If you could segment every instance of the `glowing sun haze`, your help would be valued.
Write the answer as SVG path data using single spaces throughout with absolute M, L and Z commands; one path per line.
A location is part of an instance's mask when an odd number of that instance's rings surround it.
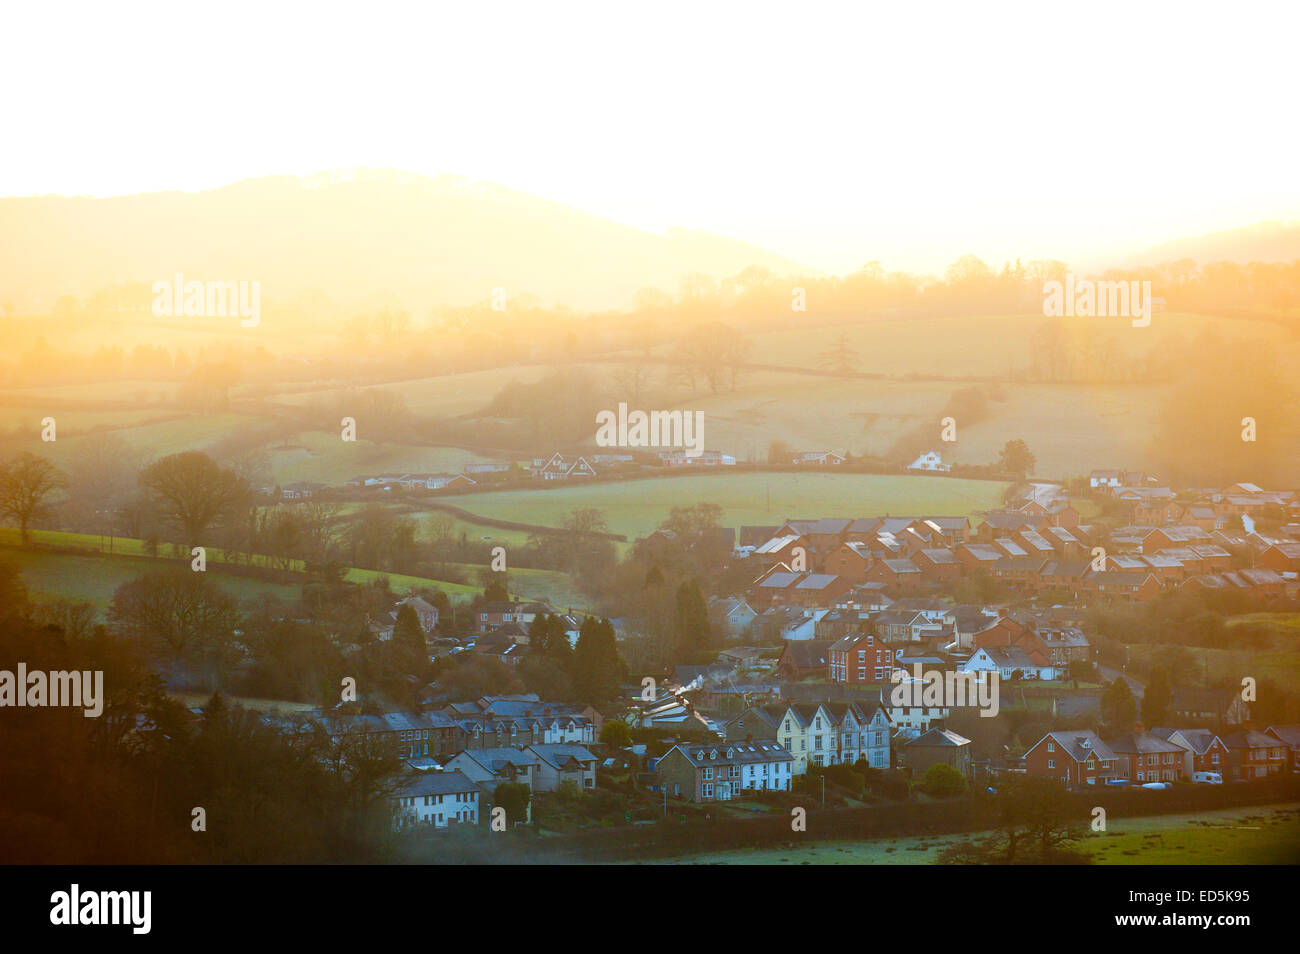
M 101 195 L 214 188 L 244 178 L 363 166 L 463 175 L 519 189 L 655 232 L 676 224 L 744 239 L 823 269 L 842 272 L 879 258 L 887 267 L 934 270 L 970 251 L 996 264 L 1011 256 L 1103 260 L 1174 238 L 1300 215 L 1295 115 L 1279 115 L 1276 101 L 1295 99 L 1297 4 L 1222 5 L 1105 3 L 980 6 L 964 4 L 707 4 L 686 3 L 323 5 L 34 4 L 10 7 L 5 15 L 2 194 Z

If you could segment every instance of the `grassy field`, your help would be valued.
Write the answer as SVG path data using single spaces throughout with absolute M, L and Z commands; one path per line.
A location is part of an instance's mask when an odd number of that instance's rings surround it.
M 1033 335 L 1052 320 L 1040 314 L 917 318 L 900 320 L 870 320 L 856 325 L 796 328 L 753 335 L 753 363 L 816 368 L 818 357 L 845 335 L 848 346 L 857 352 L 859 370 L 886 374 L 941 373 L 968 376 L 1000 376 L 1031 364 Z M 1239 336 L 1262 345 L 1287 340 L 1285 331 L 1275 324 L 1256 322 L 1225 323 L 1220 319 L 1188 314 L 1166 313 L 1154 315 L 1150 327 L 1134 328 L 1129 321 L 1106 319 L 1077 319 L 1067 324 L 1072 342 L 1081 347 L 1111 339 L 1119 355 L 1129 357 L 1167 350 L 1173 343 L 1191 341 L 1212 326 L 1225 335 Z M 810 300 L 810 315 L 816 312 Z
M 1300 864 L 1300 806 L 1269 806 L 1168 816 L 1110 820 L 1107 833 L 1094 835 L 1085 842 L 1085 847 L 1097 863 L 1113 865 L 1181 864 L 1230 865 L 1263 864 Z
M 1007 440 L 1024 439 L 1037 459 L 1037 474 L 1057 478 L 1088 473 L 1098 460 L 1146 460 L 1152 424 L 1165 401 L 1165 388 L 1129 385 L 1001 385 L 999 399 L 990 401 L 983 421 L 957 421 L 957 441 L 939 443 L 940 421 L 953 394 L 967 385 L 951 381 L 920 381 L 835 378 L 797 373 L 757 372 L 744 375 L 736 390 L 714 395 L 674 391 L 660 398 L 665 406 L 704 411 L 704 445 L 736 455 L 740 461 L 765 461 L 769 443 L 778 439 L 797 449 L 831 449 L 869 456 L 886 456 L 900 439 L 924 429 L 931 429 L 935 446 L 950 464 L 993 465 Z
M 172 412 L 157 408 L 134 410 L 115 410 L 103 411 L 50 409 L 28 406 L 0 406 L 0 433 L 9 432 L 15 439 L 25 442 L 39 442 L 43 427 L 41 421 L 48 416 L 56 419 L 56 436 L 66 436 L 98 429 L 118 429 L 139 427 L 148 422 L 171 416 Z
M 126 379 L 122 380 L 58 385 L 45 387 L 9 388 L 0 393 L 0 404 L 5 404 L 9 398 L 22 398 L 25 402 L 37 398 L 48 398 L 60 401 L 89 401 L 136 402 L 142 399 L 148 401 L 164 400 L 174 397 L 180 386 L 177 382 Z
M 337 485 L 359 474 L 382 473 L 458 473 L 471 464 L 484 462 L 485 458 L 460 448 L 418 446 L 392 443 L 342 442 L 339 432 L 304 431 L 291 439 L 288 447 L 274 446 L 268 448 L 274 480 L 281 485 L 297 481 L 308 481 Z
M 1033 335 L 1049 320 L 1036 315 L 862 321 L 858 324 L 753 334 L 752 362 L 803 369 L 790 372 L 744 371 L 735 391 L 691 393 L 671 381 L 668 364 L 651 364 L 645 406 L 703 410 L 705 443 L 745 461 L 765 460 L 770 442 L 778 439 L 797 449 L 830 449 L 874 456 L 887 455 L 900 439 L 938 428 L 944 410 L 955 391 L 977 384 L 972 380 L 909 380 L 909 376 L 1004 377 L 1031 364 Z M 1085 473 L 1097 466 L 1158 467 L 1150 456 L 1152 427 L 1169 394 L 1165 385 L 999 384 L 982 420 L 957 422 L 957 441 L 939 446 L 949 463 L 990 465 L 1008 440 L 1023 439 L 1037 458 L 1037 475 L 1054 478 Z M 21 427 L 20 446 L 64 463 L 76 454 L 76 436 L 48 445 L 38 441 L 39 408 L 12 403 L 34 397 L 86 402 L 75 410 L 54 411 L 65 434 L 107 424 L 152 456 L 205 447 L 262 420 L 261 414 L 239 413 L 249 395 L 294 408 L 335 399 L 346 390 L 333 381 L 321 386 L 258 382 L 233 389 L 234 412 L 148 424 L 161 415 L 185 412 L 174 405 L 143 407 L 176 396 L 176 382 L 127 381 L 15 389 L 0 395 L 0 432 Z M 299 480 L 338 483 L 358 473 L 377 471 L 457 471 L 484 458 L 462 449 L 396 444 L 344 443 L 333 433 L 303 432 L 283 447 L 267 446 L 274 479 L 282 484 Z M 1159 314 L 1149 328 L 1137 329 L 1122 321 L 1078 319 L 1067 332 L 1081 348 L 1109 341 L 1122 359 L 1138 359 L 1187 344 L 1212 326 L 1223 337 L 1244 339 L 1298 363 L 1300 346 L 1275 324 Z M 533 382 L 559 369 L 585 375 L 614 394 L 613 379 L 621 367 L 618 359 L 570 365 L 524 365 L 371 385 L 400 394 L 413 414 L 423 417 L 474 415 L 511 381 Z M 878 379 L 832 378 L 815 372 L 819 357 L 843 334 L 856 353 L 858 370 L 886 376 Z M 93 402 L 106 400 L 142 406 L 116 412 L 98 410 Z
M 1100 864 L 1189 864 L 1220 865 L 1300 863 L 1300 806 L 1282 805 L 1149 817 L 1110 819 L 1106 833 L 1093 833 L 1080 844 Z M 717 852 L 675 859 L 667 863 L 759 865 L 791 865 L 934 864 L 945 845 L 980 836 L 971 835 L 956 837 L 901 838 L 864 841 L 794 843 L 789 847 Z
M 232 414 L 193 415 L 157 423 L 123 427 L 116 432 L 130 444 L 152 458 L 194 449 L 202 449 L 240 430 L 260 423 L 260 419 L 251 415 Z M 60 437 L 57 441 L 45 443 L 39 439 L 39 418 L 30 438 L 16 443 L 14 450 L 26 450 L 48 458 L 58 466 L 67 467 L 76 457 L 86 436 Z M 119 412 L 118 419 L 124 423 L 142 412 Z M 154 411 L 145 416 L 152 418 L 164 416 L 162 411 Z M 63 412 L 52 412 L 57 421 Z
M 110 603 L 117 587 L 153 570 L 165 567 L 166 561 L 127 556 L 88 556 L 4 547 L 0 549 L 0 559 L 18 567 L 32 599 L 63 598 L 91 603 L 102 613 Z M 299 586 L 264 582 L 224 573 L 219 565 L 210 564 L 208 572 L 216 583 L 239 599 L 249 599 L 268 594 L 286 603 L 296 602 L 300 594 Z
M 33 531 L 33 542 L 44 547 L 64 547 L 96 551 L 93 555 L 21 547 L 17 529 L 0 527 L 0 560 L 11 562 L 19 568 L 33 597 L 60 597 L 90 601 L 101 610 L 109 604 L 116 587 L 144 573 L 168 566 L 187 565 L 177 560 L 150 557 L 143 541 L 136 539 L 50 531 Z M 511 593 L 525 598 L 549 600 L 560 608 L 587 609 L 587 599 L 570 584 L 568 576 L 558 571 L 518 568 L 509 571 Z M 349 582 L 366 583 L 385 575 L 395 593 L 432 587 L 441 589 L 454 599 L 466 600 L 480 592 L 477 575 L 481 567 L 468 564 L 451 565 L 472 582 L 466 584 L 357 568 L 348 569 L 345 577 Z M 268 583 L 222 572 L 223 552 L 211 547 L 206 552 L 209 570 L 223 586 L 242 599 L 267 593 L 286 601 L 295 601 L 301 593 L 299 584 Z M 169 547 L 159 549 L 163 557 L 170 555 Z
M 481 411 L 503 387 L 513 381 L 532 384 L 555 369 L 548 366 L 529 365 L 430 377 L 375 385 L 385 390 L 401 395 L 412 413 L 421 416 L 454 416 Z M 296 406 L 305 406 L 339 397 L 347 391 L 342 388 L 322 388 L 302 391 L 287 391 L 271 396 L 278 403 Z
M 474 514 L 546 526 L 559 526 L 564 515 L 578 507 L 593 507 L 604 511 L 611 531 L 632 537 L 645 535 L 667 517 L 671 507 L 711 501 L 723 507 L 723 526 L 776 524 L 787 518 L 811 518 L 836 515 L 967 515 L 998 505 L 1006 485 L 998 482 L 898 475 L 869 475 L 812 472 L 806 473 L 736 473 L 648 479 L 584 485 L 576 483 L 552 489 L 515 491 L 449 496 L 446 500 Z

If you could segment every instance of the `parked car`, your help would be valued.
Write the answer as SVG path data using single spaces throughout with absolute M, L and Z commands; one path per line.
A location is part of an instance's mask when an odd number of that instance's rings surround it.
M 1125 779 L 1106 779 L 1105 784 L 1109 786 L 1125 786 L 1129 785 L 1129 780 Z
M 1217 772 L 1199 771 L 1201 772 L 1193 772 L 1192 779 L 1193 783 L 1208 784 L 1223 784 L 1223 779 L 1221 773 Z
M 1171 787 L 1171 784 L 1167 782 L 1149 782 L 1141 785 L 1142 788 L 1152 790 L 1163 790 Z

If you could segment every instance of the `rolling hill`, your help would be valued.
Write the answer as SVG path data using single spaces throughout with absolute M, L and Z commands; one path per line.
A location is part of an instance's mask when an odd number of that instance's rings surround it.
M 397 172 L 364 170 L 302 178 L 279 176 L 242 181 L 221 188 L 191 193 L 174 191 L 105 198 L 48 196 L 0 198 L 0 257 L 9 265 L 0 276 L 0 300 L 22 311 L 47 309 L 59 295 L 87 296 L 113 283 L 151 283 L 180 272 L 192 280 L 259 280 L 263 299 L 287 300 L 320 292 L 337 302 L 353 304 L 388 296 L 419 315 L 435 304 L 468 304 L 489 299 L 497 287 L 510 296 L 530 293 L 546 303 L 590 310 L 629 306 L 638 288 L 676 289 L 686 275 L 697 272 L 723 278 L 756 264 L 779 274 L 814 274 L 814 270 L 744 242 L 677 227 L 659 236 L 515 190 L 453 176 L 428 177 Z

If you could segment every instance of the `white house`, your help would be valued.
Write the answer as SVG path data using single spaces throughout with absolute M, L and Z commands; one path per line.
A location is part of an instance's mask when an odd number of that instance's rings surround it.
M 952 465 L 944 463 L 938 451 L 931 450 L 923 453 L 914 461 L 908 465 L 907 469 L 933 472 L 937 471 L 944 472 L 950 471 Z
M 1103 487 L 1112 488 L 1120 486 L 1122 482 L 1122 476 L 1120 471 L 1116 470 L 1093 470 L 1089 476 L 1089 483 L 1091 488 L 1098 488 Z
M 959 671 L 978 674 L 982 673 L 997 672 L 1002 680 L 1009 680 L 1014 678 L 1042 680 L 1053 680 L 1061 678 L 1064 669 L 1050 665 L 1040 666 L 1033 661 L 1024 650 L 1016 646 L 992 646 L 977 649 L 968 660 L 959 666 Z
M 711 613 L 718 617 L 725 631 L 728 636 L 738 636 L 746 632 L 759 614 L 741 597 L 714 598 L 710 600 L 709 608 Z
M 590 463 L 582 455 L 570 460 L 557 452 L 544 461 L 534 459 L 532 471 L 535 476 L 539 476 L 545 480 L 561 480 L 565 479 L 595 477 L 597 473 Z
M 810 451 L 795 455 L 792 459 L 793 465 L 833 466 L 843 464 L 847 458 L 830 451 Z
M 670 467 L 689 466 L 736 466 L 737 462 L 734 456 L 717 451 L 705 450 L 696 455 L 692 456 L 684 450 L 677 450 L 669 452 L 661 452 L 659 456 L 663 464 Z
M 393 798 L 395 811 L 395 827 L 410 828 L 419 825 L 430 825 L 437 828 L 446 828 L 451 822 L 477 824 L 479 812 L 479 788 L 468 776 L 458 771 L 431 771 L 416 773 L 399 788 Z

